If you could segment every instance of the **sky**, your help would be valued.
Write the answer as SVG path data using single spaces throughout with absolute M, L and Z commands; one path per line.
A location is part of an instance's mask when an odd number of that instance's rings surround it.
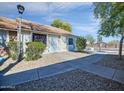
M 72 33 L 75 35 L 82 36 L 86 36 L 87 34 L 91 34 L 95 38 L 97 37 L 97 33 L 100 27 L 99 20 L 94 17 L 93 10 L 93 4 L 89 2 L 87 3 L 82 2 L 78 3 L 72 2 L 74 3 L 67 3 L 58 2 L 60 3 L 50 2 L 39 2 L 35 3 L 33 2 L 29 3 L 24 2 L 26 3 L 2 3 L 1 1 L 0 6 L 0 16 L 2 16 L 15 19 L 16 18 L 18 17 L 18 13 L 17 8 L 16 9 L 17 4 L 22 4 L 25 8 L 24 15 L 23 13 L 23 18 L 29 20 L 42 24 L 46 25 L 50 25 L 53 21 L 54 19 L 58 18 L 62 20 L 63 21 L 69 22 L 72 26 Z M 113 38 L 114 37 L 106 37 L 108 38 L 103 38 L 104 43 L 105 42 L 109 42 L 109 41 L 114 39 L 114 40 L 118 39 L 117 37 Z

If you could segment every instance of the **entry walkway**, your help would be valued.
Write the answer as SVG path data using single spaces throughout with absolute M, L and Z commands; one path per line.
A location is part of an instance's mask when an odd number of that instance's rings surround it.
M 95 54 L 87 57 L 75 59 L 67 61 L 66 61 L 62 63 L 55 64 L 44 67 L 37 68 L 30 70 L 25 71 L 13 74 L 2 76 L 0 76 L 0 85 L 2 86 L 6 86 L 15 85 L 30 81 L 35 80 L 36 80 L 47 77 L 62 73 L 76 69 L 78 69 L 89 72 L 102 77 L 113 80 L 123 83 L 124 83 L 124 71 L 120 70 L 118 70 L 110 68 L 97 65 L 91 64 L 97 62 L 103 58 L 104 56 L 104 54 Z

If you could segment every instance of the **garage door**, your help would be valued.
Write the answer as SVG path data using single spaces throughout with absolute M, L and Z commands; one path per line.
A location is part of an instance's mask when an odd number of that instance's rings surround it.
M 60 51 L 59 46 L 59 36 L 51 35 L 49 37 L 49 52 L 53 52 L 51 53 L 55 52 L 59 52 Z

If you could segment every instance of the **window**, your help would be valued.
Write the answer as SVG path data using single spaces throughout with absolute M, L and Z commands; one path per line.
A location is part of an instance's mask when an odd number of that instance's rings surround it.
M 12 41 L 16 41 L 17 39 L 17 32 L 11 31 L 9 33 L 9 40 Z
M 46 43 L 46 35 L 42 34 L 34 34 L 33 32 L 33 41 L 42 41 L 45 45 Z
M 69 38 L 69 45 L 73 45 L 73 39 L 71 38 Z

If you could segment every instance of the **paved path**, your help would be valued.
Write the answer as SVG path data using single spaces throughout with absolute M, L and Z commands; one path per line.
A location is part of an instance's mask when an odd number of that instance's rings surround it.
M 60 63 L 51 65 L 44 67 L 34 69 L 21 72 L 17 73 L 4 76 L 0 76 L 0 85 L 3 86 L 15 85 L 30 81 L 39 79 L 51 76 L 62 73 L 76 69 L 80 69 L 84 71 L 86 71 L 105 78 L 114 80 L 119 82 L 124 83 L 124 71 L 120 70 L 113 69 L 106 67 L 101 66 L 92 64 L 93 63 L 97 62 L 103 58 L 104 56 L 104 54 L 94 54 L 96 55 L 92 55 L 87 57 L 75 59 L 67 61 L 63 63 Z

